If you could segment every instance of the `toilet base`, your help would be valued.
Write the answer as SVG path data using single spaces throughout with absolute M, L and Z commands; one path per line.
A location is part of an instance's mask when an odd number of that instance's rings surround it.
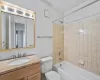
M 45 73 L 46 79 L 49 80 L 62 80 L 59 78 L 61 78 L 59 74 L 57 72 L 53 71 L 48 71 L 50 72 Z

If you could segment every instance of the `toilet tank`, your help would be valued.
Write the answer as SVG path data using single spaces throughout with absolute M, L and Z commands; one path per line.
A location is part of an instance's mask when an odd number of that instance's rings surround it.
M 46 58 L 42 58 L 41 61 L 41 72 L 44 73 L 48 72 L 48 71 L 52 70 L 53 62 L 53 58 L 51 57 L 44 57 Z

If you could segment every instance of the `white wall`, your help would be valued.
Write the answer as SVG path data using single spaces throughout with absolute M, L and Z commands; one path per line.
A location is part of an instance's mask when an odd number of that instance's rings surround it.
M 73 21 L 84 18 L 85 17 L 91 16 L 95 14 L 100 13 L 100 8 L 99 10 L 100 5 L 100 1 L 97 2 L 89 6 L 78 11 L 68 16 L 64 19 L 66 21 L 64 22 L 69 22 Z M 63 14 L 66 15 L 68 13 L 66 12 Z
M 59 18 L 63 16 L 63 13 L 60 13 L 60 12 L 45 4 L 39 0 L 4 0 L 10 2 L 17 5 L 21 6 L 25 8 L 30 9 L 36 12 L 36 37 L 39 36 L 52 36 L 53 34 L 53 28 L 52 21 Z M 29 54 L 35 54 L 41 57 L 47 56 L 51 55 L 52 51 L 52 39 L 42 39 L 36 38 L 36 48 L 32 49 L 20 50 L 5 52 L 0 52 L 0 59 L 8 57 L 12 55 L 12 54 L 16 54 L 19 52 L 17 51 L 26 52 Z M 50 18 L 48 19 L 44 17 L 44 9 L 48 9 L 50 13 Z

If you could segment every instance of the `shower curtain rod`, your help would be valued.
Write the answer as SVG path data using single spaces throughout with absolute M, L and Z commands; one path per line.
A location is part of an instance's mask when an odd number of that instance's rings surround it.
M 66 17 L 80 10 L 93 4 L 99 1 L 100 1 L 100 0 L 94 0 L 86 4 L 78 9 L 77 9 L 66 15 L 56 20 L 52 21 L 53 23 L 57 21 Z
M 100 13 L 99 13 L 86 17 L 79 19 L 75 20 L 70 22 L 64 23 L 64 25 L 75 22 L 79 21 L 90 18 L 100 15 Z

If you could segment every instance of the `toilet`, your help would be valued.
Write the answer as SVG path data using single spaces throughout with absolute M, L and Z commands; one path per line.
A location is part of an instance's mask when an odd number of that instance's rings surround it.
M 47 58 L 42 58 L 41 61 L 41 69 L 42 75 L 43 73 L 46 79 L 47 80 L 61 80 L 60 77 L 60 75 L 56 72 L 52 70 L 53 64 L 53 58 L 51 57 L 45 57 Z

